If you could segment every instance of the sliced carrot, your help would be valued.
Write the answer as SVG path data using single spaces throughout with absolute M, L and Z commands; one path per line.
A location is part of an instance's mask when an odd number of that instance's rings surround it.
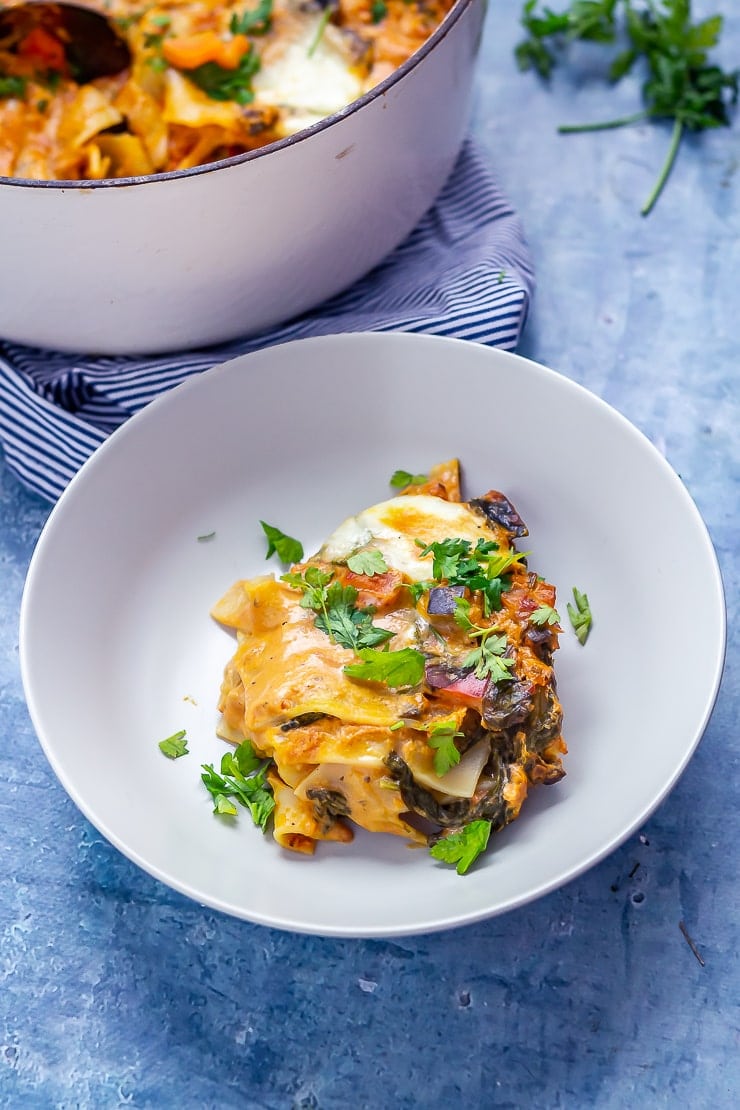
M 175 68 L 182 70 L 191 70 L 209 62 L 213 62 L 225 69 L 236 69 L 244 55 L 250 48 L 249 39 L 243 35 L 235 35 L 225 41 L 215 31 L 205 31 L 190 35 L 171 38 L 166 38 L 162 44 L 162 53 L 167 62 Z

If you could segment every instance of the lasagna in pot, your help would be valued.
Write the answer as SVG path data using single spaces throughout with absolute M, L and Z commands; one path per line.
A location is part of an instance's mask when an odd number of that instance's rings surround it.
M 528 566 L 529 553 L 517 546 L 528 530 L 505 494 L 493 490 L 473 500 L 462 501 L 457 460 L 450 460 L 425 475 L 410 476 L 405 491 L 344 521 L 314 556 L 296 563 L 286 574 L 238 581 L 212 609 L 213 617 L 236 632 L 237 647 L 225 670 L 220 697 L 221 735 L 263 760 L 261 773 L 272 789 L 274 837 L 286 849 L 313 854 L 317 841 L 352 841 L 354 826 L 431 846 L 433 855 L 466 871 L 494 833 L 516 818 L 531 786 L 557 782 L 563 775 L 562 713 L 552 664 L 560 629 L 553 587 Z
M 117 73 L 94 74 L 94 58 L 81 57 L 66 20 L 52 4 L 16 12 L 0 3 L 0 176 L 29 179 L 70 180 L 133 177 L 185 169 L 260 148 L 314 124 L 345 107 L 388 76 L 421 46 L 446 15 L 454 0 L 172 0 L 143 4 L 138 0 L 80 0 L 106 14 L 130 48 L 131 64 Z

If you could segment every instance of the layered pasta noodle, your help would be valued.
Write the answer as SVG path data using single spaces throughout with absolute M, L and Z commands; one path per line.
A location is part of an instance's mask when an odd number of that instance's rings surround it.
M 318 841 L 352 841 L 354 827 L 400 836 L 465 870 L 495 832 L 517 817 L 531 785 L 557 782 L 563 775 L 562 715 L 552 663 L 560 629 L 554 587 L 528 567 L 528 555 L 516 546 L 528 530 L 506 496 L 496 490 L 463 502 L 456 459 L 410 479 L 404 492 L 347 519 L 316 553 L 282 574 L 237 581 L 211 611 L 215 618 L 236 633 L 237 649 L 225 668 L 219 703 L 222 737 L 237 744 L 247 741 L 269 764 L 268 779 L 274 795 L 274 837 L 283 848 L 312 854 Z
M 130 47 L 131 64 L 119 73 L 88 77 L 63 21 L 49 5 L 4 19 L 0 3 L 0 176 L 47 180 L 71 180 L 133 177 L 185 169 L 259 148 L 311 125 L 343 108 L 384 79 L 421 46 L 452 6 L 452 0 L 229 0 L 160 0 L 143 6 L 138 0 L 92 0 L 87 6 L 106 13 Z

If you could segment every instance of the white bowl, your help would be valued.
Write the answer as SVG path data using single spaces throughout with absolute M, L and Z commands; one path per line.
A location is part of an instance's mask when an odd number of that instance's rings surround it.
M 75 477 L 50 516 L 32 559 L 22 605 L 20 651 L 27 700 L 41 744 L 66 791 L 102 834 L 146 871 L 200 902 L 265 925 L 327 935 L 376 936 L 436 930 L 497 914 L 554 889 L 593 865 L 639 827 L 675 783 L 701 737 L 716 695 L 724 659 L 725 623 L 722 587 L 713 548 L 698 512 L 678 477 L 646 438 L 608 405 L 565 377 L 519 357 L 462 341 L 394 334 L 314 338 L 250 354 L 208 372 L 151 404 L 110 438 Z M 589 595 L 595 623 L 584 647 L 566 627 L 555 664 L 569 750 L 564 781 L 534 790 L 519 819 L 496 837 L 492 848 L 464 878 L 396 837 L 360 833 L 352 845 L 320 844 L 313 859 L 287 854 L 243 817 L 232 827 L 212 815 L 211 801 L 199 780 L 200 763 L 218 761 L 226 745 L 215 736 L 219 683 L 234 642 L 208 615 L 210 606 L 235 579 L 269 571 L 260 519 L 275 524 L 313 550 L 345 516 L 388 496 L 388 478 L 398 467 L 416 472 L 455 454 L 462 459 L 467 494 L 503 489 L 529 526 L 530 565 L 557 585 L 562 616 L 574 585 Z M 171 763 L 158 750 L 158 740 L 186 728 L 191 754 Z M 690 615 L 681 603 L 691 583 Z

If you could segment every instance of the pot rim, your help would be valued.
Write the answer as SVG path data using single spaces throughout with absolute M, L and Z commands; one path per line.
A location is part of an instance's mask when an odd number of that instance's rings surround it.
M 255 150 L 189 168 L 136 177 L 107 178 L 94 180 L 66 179 L 44 180 L 0 176 L 0 186 L 40 189 L 92 190 L 139 186 L 211 173 L 262 158 L 305 141 L 315 134 L 328 128 L 334 123 L 352 115 L 373 101 L 382 97 L 420 63 L 451 30 L 465 11 L 480 0 L 454 0 L 453 5 L 435 30 L 416 52 L 380 83 L 349 104 L 307 128 Z

